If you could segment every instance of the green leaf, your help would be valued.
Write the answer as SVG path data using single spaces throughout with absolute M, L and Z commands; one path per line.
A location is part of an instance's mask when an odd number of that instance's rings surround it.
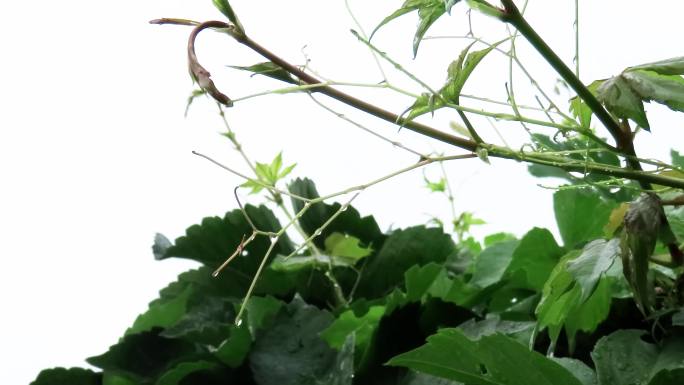
M 225 340 L 222 343 L 213 354 L 217 359 L 229 367 L 234 368 L 241 366 L 243 362 L 246 358 L 252 346 L 252 338 L 248 329 L 244 326 L 237 327 L 239 326 L 231 325 L 230 330 L 229 337 Z
M 579 119 L 579 122 L 582 128 L 586 129 L 590 129 L 592 115 L 593 113 L 591 109 L 579 96 L 574 96 L 576 97 L 570 99 L 570 111 L 574 117 Z M 602 81 L 594 81 L 587 87 L 595 96 L 599 86 L 604 82 Z
M 405 282 L 407 299 L 410 301 L 420 301 L 425 300 L 427 296 L 445 299 L 453 286 L 453 281 L 449 279 L 447 271 L 443 266 L 434 263 L 430 263 L 424 266 L 415 265 L 405 272 Z
M 440 229 L 418 226 L 393 232 L 374 256 L 368 257 L 362 278 L 358 285 L 357 296 L 369 298 L 373 298 L 385 295 L 402 282 L 405 272 L 414 265 L 425 265 L 431 262 L 443 263 L 450 254 L 456 249 L 452 239 Z
M 257 337 L 249 357 L 250 366 L 253 373 L 255 382 L 261 385 L 298 385 L 317 384 L 317 379 L 324 378 L 333 370 L 339 354 L 327 345 L 318 335 L 330 325 L 334 318 L 330 313 L 306 304 L 299 298 L 295 298 L 292 303 L 281 309 L 271 327 L 265 330 Z
M 629 81 L 622 75 L 618 75 L 602 83 L 597 90 L 597 97 L 606 107 L 609 111 L 619 118 L 630 119 L 646 130 L 650 129 L 649 123 L 644 110 L 642 99 L 632 88 Z
M 608 223 L 611 212 L 619 205 L 616 202 L 605 199 L 595 189 L 574 189 L 564 189 L 557 191 L 554 195 L 554 208 L 556 219 L 561 236 L 565 245 L 569 247 L 573 247 L 584 242 L 598 238 L 602 236 L 604 226 Z
M 462 52 L 457 60 L 453 61 L 448 68 L 448 79 L 447 83 L 442 89 L 440 93 L 447 101 L 458 104 L 459 97 L 466 82 L 479 63 L 493 50 L 498 47 L 497 46 L 508 39 L 505 39 L 490 45 L 485 49 L 468 53 L 473 44 L 468 45 Z
M 460 0 L 452 0 L 448 1 L 440 0 L 406 0 L 401 8 L 397 10 L 382 20 L 380 24 L 375 28 L 371 34 L 371 38 L 379 28 L 400 16 L 417 10 L 420 19 L 413 41 L 413 53 L 415 58 L 419 46 L 426 32 L 434 22 L 438 19 L 445 13 L 450 12 L 451 7 Z
M 570 372 L 574 374 L 575 377 L 579 379 L 582 385 L 599 385 L 598 382 L 597 376 L 593 369 L 588 366 L 583 362 L 577 359 L 570 358 L 564 357 L 551 357 L 551 359 L 565 368 Z
M 361 259 L 368 256 L 373 252 L 372 248 L 360 246 L 360 240 L 355 237 L 335 232 L 327 237 L 324 242 L 326 252 L 336 259 L 347 260 L 351 266 Z
M 367 349 L 371 341 L 373 335 L 381 319 L 385 314 L 385 306 L 371 306 L 364 315 L 358 316 L 351 310 L 346 311 L 339 315 L 335 321 L 326 329 L 321 333 L 321 337 L 332 347 L 338 350 L 342 349 L 348 335 L 354 333 L 356 347 L 362 351 Z
M 154 385 L 179 385 L 183 379 L 192 373 L 199 371 L 214 369 L 219 365 L 214 362 L 202 360 L 200 361 L 180 363 L 163 374 Z
M 244 31 L 244 28 L 243 28 L 231 6 L 227 0 L 212 0 L 216 8 L 223 14 L 234 24 L 241 30 Z
M 517 240 L 500 242 L 486 248 L 480 253 L 474 263 L 472 279 L 471 277 L 469 284 L 480 288 L 484 288 L 499 282 L 503 277 L 513 257 L 515 251 L 519 244 Z
M 644 64 L 628 68 L 626 71 L 627 72 L 638 70 L 642 70 L 651 71 L 658 73 L 662 75 L 684 75 L 684 57 L 677 57 L 650 63 Z
M 398 385 L 462 385 L 461 383 L 457 382 L 450 381 L 446 379 L 441 378 L 418 372 L 413 371 L 409 371 L 406 375 L 401 381 Z
M 85 360 L 90 364 L 101 369 L 130 376 L 139 381 L 145 381 L 155 379 L 176 363 L 184 360 L 193 359 L 203 352 L 194 344 L 181 340 L 165 338 L 159 335 L 160 329 L 152 330 L 126 336 L 116 344 L 110 347 L 108 351 L 102 355 L 91 357 Z
M 433 182 L 424 177 L 425 185 L 431 192 L 444 192 L 446 189 L 446 180 L 445 178 L 441 178 L 438 182 Z
M 672 164 L 677 167 L 684 168 L 684 155 L 682 155 L 677 151 L 673 150 L 672 149 L 670 153 L 672 160 Z
M 584 302 L 593 292 L 600 279 L 613 265 L 620 254 L 620 243 L 619 239 L 613 239 L 609 241 L 601 239 L 592 242 L 586 245 L 579 257 L 568 262 L 567 266 L 567 270 L 579 285 L 581 290 L 580 302 Z
M 102 382 L 102 373 L 96 373 L 90 370 L 81 368 L 54 368 L 42 370 L 34 381 L 29 385 L 100 385 Z
M 299 84 L 297 80 L 288 72 L 281 67 L 274 63 L 270 62 L 263 62 L 248 66 L 228 66 L 231 68 L 251 72 L 255 75 L 261 75 L 265 76 L 291 84 Z
M 641 384 L 648 383 L 649 375 L 658 357 L 658 350 L 656 346 L 645 342 L 640 338 L 646 333 L 640 330 L 620 330 L 602 338 L 597 342 L 591 355 L 595 365 L 600 384 L 624 385 Z
M 678 75 L 663 75 L 650 71 L 642 71 L 640 70 L 627 72 L 622 75 L 629 83 L 632 89 L 640 96 L 643 101 L 655 101 L 666 106 L 675 111 L 684 111 L 684 78 Z
M 514 252 L 510 263 L 506 270 L 506 274 L 516 286 L 537 291 L 541 291 L 549 276 L 563 254 L 563 250 L 558 246 L 552 234 L 547 229 L 535 228 L 524 235 Z
M 445 85 L 439 90 L 438 95 L 424 94 L 417 98 L 412 106 L 406 119 L 411 120 L 419 116 L 429 112 L 433 112 L 443 107 L 446 102 L 455 104 L 459 104 L 459 97 L 464 86 L 469 77 L 477 66 L 485 57 L 489 53 L 506 39 L 493 44 L 486 48 L 480 51 L 468 52 L 474 43 L 467 46 L 461 53 L 458 58 L 450 64 L 447 71 L 448 75 Z M 477 154 L 482 160 L 488 163 L 486 151 Z
M 217 346 L 228 336 L 236 314 L 234 308 L 234 302 L 221 298 L 201 294 L 194 299 L 194 303 L 188 304 L 188 310 L 176 323 L 169 327 L 160 334 L 162 337 L 184 339 L 188 341 L 213 346 Z
M 499 333 L 513 338 L 522 344 L 528 344 L 537 323 L 530 321 L 518 321 L 502 320 L 499 315 L 493 314 L 483 320 L 479 321 L 472 319 L 460 325 L 459 328 L 470 340 L 478 340 L 485 336 L 489 336 Z
M 647 385 L 666 385 L 679 384 L 684 383 L 684 369 L 674 369 L 672 370 L 663 370 L 657 373 L 651 380 Z
M 459 329 L 442 329 L 435 335 L 428 337 L 428 344 L 390 359 L 389 365 L 406 367 L 440 377 L 469 384 L 490 385 L 553 385 L 558 384 L 581 385 L 580 381 L 562 366 L 538 353 L 529 350 L 523 345 L 501 334 L 496 334 L 482 337 L 477 341 L 470 340 Z
M 183 288 L 181 292 L 171 298 L 166 298 L 162 297 L 150 303 L 149 309 L 144 313 L 138 316 L 133 324 L 125 333 L 125 335 L 138 333 L 144 331 L 150 330 L 155 327 L 161 327 L 165 328 L 171 326 L 185 314 L 187 301 L 192 293 L 192 289 L 188 284 L 183 284 Z M 170 285 L 181 283 L 178 280 Z
M 564 327 L 570 350 L 574 350 L 574 342 L 577 331 L 593 332 L 609 315 L 615 284 L 621 277 L 621 264 L 611 252 L 616 252 L 617 241 L 606 242 L 601 240 L 590 244 L 582 251 L 574 250 L 564 256 L 553 270 L 544 286 L 542 297 L 535 312 L 537 316 L 540 331 L 548 327 L 553 347 Z M 612 260 L 612 263 L 607 262 L 602 259 Z
M 387 312 L 387 307 L 383 305 L 371 306 L 363 315 L 358 316 L 351 310 L 346 311 L 338 316 L 338 318 L 326 329 L 320 334 L 322 339 L 326 341 L 332 348 L 342 351 L 348 342 L 350 337 L 353 337 L 354 343 L 354 348 L 357 357 L 356 362 L 362 364 L 372 355 L 373 349 L 373 341 L 381 320 Z
M 214 217 L 203 218 L 201 225 L 193 225 L 186 230 L 186 235 L 178 238 L 173 246 L 169 246 L 169 242 L 162 236 L 157 237 L 154 248 L 156 259 L 163 259 L 174 257 L 195 260 L 213 269 L 217 268 L 228 257 L 233 254 L 244 238 L 248 237 L 253 232 L 251 227 L 240 210 L 235 210 L 226 214 L 224 218 Z M 270 244 L 268 237 L 258 237 L 246 246 L 242 256 L 235 258 L 227 268 L 223 270 L 219 278 L 220 283 L 230 288 L 224 295 L 231 294 L 236 297 L 242 297 L 256 272 Z M 265 231 L 277 232 L 281 227 L 277 219 L 267 207 L 246 205 L 244 210 L 258 229 Z M 263 275 L 257 287 L 261 290 L 272 294 L 289 290 L 289 285 L 284 276 L 267 270 Z M 283 234 L 275 247 L 272 255 L 280 254 L 287 255 L 293 251 L 292 243 L 287 236 Z
M 358 211 L 354 207 L 349 207 L 338 215 L 326 228 L 321 230 L 319 236 L 314 239 L 314 243 L 320 248 L 325 249 L 324 241 L 327 237 L 336 232 L 349 235 L 359 239 L 363 245 L 367 245 L 377 251 L 381 247 L 386 237 L 381 231 L 375 220 L 372 216 L 361 217 Z M 340 203 L 328 204 L 321 202 L 312 205 L 306 213 L 298 221 L 305 233 L 312 235 L 326 223 L 341 207 Z M 288 185 L 289 192 L 306 198 L 313 199 L 320 197 L 312 180 L 298 178 Z M 293 198 L 292 203 L 295 211 L 300 211 L 304 206 L 303 202 Z

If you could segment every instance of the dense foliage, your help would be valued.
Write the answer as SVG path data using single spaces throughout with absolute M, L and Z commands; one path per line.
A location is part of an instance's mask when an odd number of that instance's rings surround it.
M 235 324 L 236 312 L 270 242 L 267 237 L 258 238 L 215 279 L 212 273 L 252 229 L 240 210 L 205 219 L 172 244 L 159 234 L 153 247 L 156 259 L 187 258 L 200 262 L 202 266 L 184 273 L 160 292 L 146 313 L 139 316 L 118 342 L 103 354 L 87 359 L 102 372 L 79 369 L 52 369 L 42 372 L 34 384 L 295 384 L 450 384 L 677 384 L 684 379 L 684 310 L 669 304 L 678 304 L 673 273 L 659 268 L 652 269 L 657 285 L 656 307 L 662 310 L 646 320 L 637 307 L 622 272 L 621 247 L 611 228 L 622 203 L 595 189 L 567 189 L 556 192 L 553 202 L 564 245 L 559 245 L 547 229 L 533 228 L 520 239 L 504 233 L 489 235 L 481 244 L 470 238 L 458 244 L 439 227 L 419 226 L 382 233 L 372 216 L 362 216 L 350 206 L 315 239 L 324 255 L 298 255 L 284 259 L 296 246 L 287 238 L 281 239 L 248 304 L 242 322 Z M 318 202 L 299 222 L 312 235 L 337 207 Z M 267 207 L 246 206 L 245 211 L 258 227 L 277 231 L 280 223 Z M 666 211 L 679 239 L 684 238 L 684 209 Z M 306 191 L 312 199 L 317 191 L 311 181 L 298 179 L 289 184 L 290 191 Z M 348 302 L 340 304 L 332 281 L 326 277 L 330 260 L 334 262 L 332 271 Z M 550 348 L 554 356 L 544 356 Z
M 619 75 L 584 87 L 547 52 L 510 0 L 501 9 L 481 0 L 470 0 L 469 6 L 517 27 L 580 95 L 570 101 L 571 113 L 555 136 L 531 133 L 533 152 L 515 151 L 483 142 L 460 109 L 465 137 L 448 142 L 486 161 L 489 155 L 528 161 L 532 176 L 561 178 L 568 183 L 555 191 L 553 207 L 561 239 L 557 241 L 548 229 L 533 228 L 519 238 L 507 233 L 490 234 L 480 242 L 468 236 L 468 227 L 479 222 L 465 212 L 448 227 L 439 222 L 383 232 L 372 216 L 364 216 L 348 203 L 326 203 L 310 179 L 292 179 L 284 192 L 275 188 L 295 166 L 284 167 L 280 154 L 269 164 L 255 163 L 254 176 L 241 186 L 255 193 L 269 193 L 274 207 L 284 207 L 287 195 L 296 214 L 285 224 L 266 206 L 245 205 L 220 217 L 207 217 L 173 242 L 158 233 L 153 248 L 156 259 L 188 258 L 201 264 L 165 287 L 114 346 L 87 361 L 100 371 L 58 368 L 41 371 L 33 385 L 75 384 L 135 385 L 218 384 L 297 385 L 315 384 L 618 385 L 671 385 L 684 383 L 684 284 L 680 245 L 684 239 L 684 203 L 677 189 L 683 184 L 684 157 L 672 150 L 670 163 L 658 162 L 654 171 L 643 171 L 633 148 L 631 122 L 648 131 L 649 125 L 642 103 L 654 101 L 679 111 L 684 110 L 684 57 L 627 68 Z M 403 119 L 395 116 L 395 122 L 429 136 L 430 130 L 412 119 L 440 108 L 458 108 L 461 91 L 471 72 L 502 41 L 476 52 L 469 45 L 448 69 L 448 82 L 436 92 L 419 95 Z M 380 23 L 380 27 L 409 12 L 418 11 L 420 21 L 413 44 L 414 56 L 430 24 L 451 10 L 457 1 L 410 0 Z M 315 85 L 314 79 L 272 55 L 269 62 L 237 69 L 263 74 L 297 86 Z M 155 22 L 196 26 L 193 37 L 203 28 L 228 28 L 231 36 L 258 51 L 246 36 L 232 7 L 224 0 L 213 1 L 232 23 L 161 19 Z M 206 93 L 225 106 L 233 102 L 218 90 L 196 58 L 190 41 L 190 68 L 201 89 L 194 96 Z M 325 87 L 317 90 L 381 118 L 393 117 Z M 591 127 L 592 116 L 601 121 L 616 141 L 615 147 L 600 138 Z M 430 190 L 446 193 L 445 181 L 426 181 Z M 298 229 L 302 242 L 291 239 L 285 229 Z M 413 168 L 447 158 L 426 158 Z M 239 148 L 233 132 L 226 136 Z M 523 121 L 520 115 L 498 116 Z

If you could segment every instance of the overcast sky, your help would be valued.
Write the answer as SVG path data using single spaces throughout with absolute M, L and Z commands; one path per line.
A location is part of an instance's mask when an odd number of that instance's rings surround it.
M 154 261 L 150 247 L 157 231 L 173 239 L 206 216 L 221 215 L 236 207 L 231 190 L 243 181 L 191 154 L 192 150 L 203 152 L 241 171 L 249 171 L 227 141 L 217 134 L 224 131 L 214 103 L 199 98 L 184 119 L 185 102 L 193 87 L 186 69 L 185 46 L 189 30 L 185 27 L 148 25 L 148 20 L 160 17 L 180 17 L 198 20 L 223 19 L 209 1 L 167 0 L 103 2 L 70 0 L 40 1 L 0 3 L 2 45 L 0 110 L 0 242 L 2 246 L 0 340 L 1 384 L 26 384 L 44 367 L 85 365 L 84 358 L 104 352 L 177 274 L 194 265 L 187 261 Z M 285 163 L 298 163 L 292 175 L 312 177 L 324 194 L 366 182 L 417 161 L 415 155 L 396 149 L 316 107 L 305 94 L 270 96 L 242 101 L 226 114 L 251 159 L 266 162 L 282 149 Z M 348 31 L 355 26 L 341 1 L 232 1 L 233 5 L 251 37 L 292 62 L 301 65 L 308 56 L 311 67 L 332 79 L 376 84 L 382 78 L 367 50 Z M 684 36 L 684 3 L 673 0 L 660 1 L 658 7 L 636 0 L 581 1 L 581 77 L 586 81 L 612 76 L 628 66 L 682 55 L 678 37 Z M 489 222 L 474 232 L 478 236 L 503 230 L 521 235 L 534 226 L 547 227 L 556 232 L 552 215 L 552 191 L 538 187 L 537 183 L 552 184 L 527 177 L 524 165 L 512 162 L 468 160 L 446 164 L 458 211 L 470 211 Z M 417 170 L 364 192 L 354 204 L 365 214 L 374 214 L 383 229 L 427 222 L 434 215 L 448 220 L 449 208 L 445 200 L 422 189 L 423 172 Z M 441 87 L 449 62 L 457 57 L 465 40 L 431 40 L 423 42 L 416 62 L 411 59 L 411 41 L 417 18 L 411 13 L 382 29 L 373 41 L 435 88 Z M 247 76 L 224 65 L 249 65 L 263 60 L 224 36 L 206 31 L 198 41 L 198 55 L 223 91 L 234 98 L 282 86 L 276 82 Z M 573 0 L 532 1 L 528 13 L 530 21 L 570 65 L 574 53 Z M 648 105 L 653 134 L 641 136 L 638 149 L 641 155 L 665 157 L 671 145 L 682 147 L 681 121 L 675 113 Z M 508 66 L 504 57 L 493 55 L 478 70 L 463 92 L 504 100 Z M 426 152 L 461 153 L 352 111 L 321 97 L 323 101 L 392 139 Z M 364 29 L 369 30 L 403 2 L 351 0 L 350 4 Z M 553 94 L 556 76 L 520 41 L 518 54 L 538 80 L 561 104 L 569 94 Z M 467 32 L 464 3 L 430 29 L 429 35 L 458 35 Z M 375 91 L 350 89 L 355 94 L 399 113 L 412 103 L 409 99 Z M 494 41 L 506 36 L 505 29 L 494 20 L 473 17 L 474 32 Z M 522 131 L 518 125 L 499 125 L 502 135 L 515 143 Z M 416 92 L 421 89 L 385 65 L 391 80 Z M 454 114 L 441 113 L 423 121 L 446 129 Z M 517 76 L 516 91 L 523 102 L 531 104 L 527 81 Z M 498 143 L 498 136 L 486 120 L 476 119 L 484 137 Z M 423 171 L 432 179 L 439 178 L 438 166 Z

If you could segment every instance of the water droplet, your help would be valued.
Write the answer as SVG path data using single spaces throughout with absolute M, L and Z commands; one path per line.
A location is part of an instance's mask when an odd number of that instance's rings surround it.
M 243 257 L 247 257 L 249 255 L 248 251 L 244 250 L 243 250 L 241 254 Z
M 238 328 L 239 327 L 241 326 L 243 321 L 242 320 L 241 318 L 237 319 L 236 318 L 235 324 Z
M 212 277 L 218 277 L 218 276 L 220 272 L 221 271 L 217 270 L 212 273 Z
M 344 205 L 340 208 L 340 212 L 343 212 L 347 210 L 348 209 L 348 205 L 346 204 Z
M 320 236 L 322 233 L 322 229 L 318 228 L 320 229 L 318 229 L 314 232 L 314 236 Z

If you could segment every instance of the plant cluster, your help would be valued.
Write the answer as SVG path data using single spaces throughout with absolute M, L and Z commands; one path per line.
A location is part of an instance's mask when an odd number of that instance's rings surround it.
M 204 156 L 247 181 L 235 189 L 239 208 L 222 217 L 212 217 L 188 228 L 185 235 L 173 241 L 157 234 L 152 251 L 157 259 L 190 258 L 201 265 L 178 276 L 106 353 L 86 360 L 99 370 L 57 368 L 44 370 L 32 384 L 106 384 L 106 385 L 259 384 L 674 385 L 684 383 L 684 277 L 680 244 L 684 240 L 684 156 L 673 150 L 669 162 L 642 159 L 634 152 L 634 138 L 641 131 L 650 129 L 643 103 L 656 101 L 674 110 L 684 111 L 684 57 L 631 67 L 611 78 L 584 85 L 524 19 L 522 11 L 512 1 L 502 0 L 500 8 L 482 0 L 469 0 L 467 5 L 514 27 L 516 32 L 495 44 L 474 39 L 448 68 L 446 84 L 434 90 L 375 47 L 362 31 L 355 34 L 379 59 L 390 63 L 424 88 L 424 93 L 406 92 L 386 82 L 380 86 L 413 97 L 413 105 L 402 114 L 394 114 L 344 93 L 333 87 L 341 83 L 320 79 L 293 65 L 248 38 L 231 5 L 226 0 L 213 1 L 230 22 L 160 19 L 153 23 L 193 26 L 188 47 L 191 74 L 200 87 L 190 99 L 206 93 L 219 104 L 219 112 L 226 122 L 226 136 L 245 159 L 254 176 L 245 176 Z M 454 146 L 468 153 L 445 156 L 419 153 L 420 161 L 371 182 L 321 197 L 312 180 L 299 178 L 279 187 L 295 166 L 285 166 L 279 153 L 270 163 L 251 162 L 225 119 L 224 108 L 240 102 L 222 93 L 194 54 L 194 38 L 205 28 L 225 33 L 264 56 L 269 61 L 239 68 L 290 84 L 276 93 L 320 93 L 385 120 Z M 372 216 L 363 216 L 350 204 L 363 191 L 396 175 L 434 164 L 476 157 L 488 162 L 490 156 L 530 162 L 529 173 L 566 181 L 554 194 L 554 212 L 562 241 L 560 245 L 548 229 L 533 228 L 519 238 L 507 233 L 490 234 L 480 242 L 469 236 L 469 227 L 483 222 L 470 214 L 454 212 L 451 228 L 440 222 L 383 232 Z M 514 52 L 518 33 L 535 47 L 578 96 L 570 100 L 570 114 L 565 113 L 541 89 L 538 109 L 517 103 L 511 88 L 508 102 L 483 101 L 510 107 L 513 113 L 489 112 L 461 105 L 462 90 L 470 75 L 492 51 L 506 55 L 524 69 Z M 530 143 L 519 150 L 483 141 L 467 114 L 519 122 L 529 132 Z M 420 22 L 415 34 L 414 56 L 431 25 L 460 1 L 406 0 L 402 7 L 383 20 L 378 28 L 409 12 L 417 11 Z M 457 135 L 438 130 L 413 119 L 440 109 L 455 109 L 464 126 L 456 125 Z M 239 187 L 270 198 L 268 205 L 242 205 L 237 194 Z M 454 201 L 446 173 L 437 181 L 425 179 L 427 188 Z M 591 125 L 593 117 L 611 134 L 612 142 L 602 138 Z M 529 130 L 529 125 L 557 129 L 554 136 Z M 538 112 L 549 119 L 528 118 L 521 113 Z M 349 197 L 345 203 L 328 203 L 332 198 Z M 474 43 L 484 44 L 483 50 L 473 50 Z M 416 151 L 395 142 L 402 150 Z

